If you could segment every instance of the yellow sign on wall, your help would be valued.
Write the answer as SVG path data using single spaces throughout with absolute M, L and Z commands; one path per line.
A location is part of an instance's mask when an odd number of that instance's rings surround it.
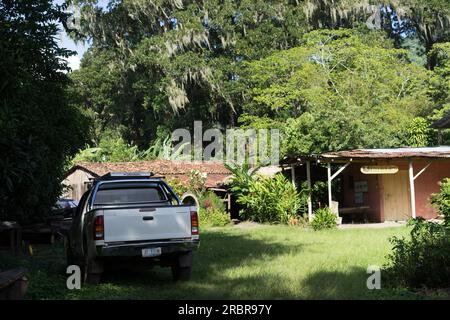
M 362 166 L 360 170 L 364 174 L 394 174 L 398 172 L 399 170 L 398 166 L 392 165 L 370 165 L 368 166 Z

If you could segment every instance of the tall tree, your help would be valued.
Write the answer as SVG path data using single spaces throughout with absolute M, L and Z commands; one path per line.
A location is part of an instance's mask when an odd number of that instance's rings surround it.
M 160 132 L 176 127 L 192 126 L 193 120 L 202 120 L 208 125 L 228 126 L 234 124 L 242 102 L 242 83 L 239 79 L 243 61 L 257 59 L 278 49 L 287 49 L 297 44 L 305 29 L 305 18 L 301 5 L 288 0 L 279 0 L 269 3 L 263 0 L 223 1 L 219 0 L 191 1 L 162 0 L 158 1 L 132 0 L 113 2 L 108 10 L 100 10 L 87 1 L 82 3 L 82 27 L 77 35 L 93 39 L 93 49 L 83 62 L 81 70 L 73 76 L 84 95 L 83 100 L 94 102 L 104 87 L 112 85 L 109 97 L 113 99 L 108 106 L 110 113 L 100 112 L 105 108 L 100 104 L 94 104 L 93 109 L 99 112 L 100 118 L 113 116 L 113 124 L 121 124 L 126 140 L 145 148 L 157 135 L 157 126 L 161 127 Z M 108 83 L 103 86 L 86 80 L 92 73 L 103 75 Z M 111 77 L 115 79 L 114 84 L 110 82 Z
M 84 105 L 95 111 L 100 127 L 111 126 L 119 129 L 126 140 L 145 149 L 150 142 L 175 127 L 186 127 L 192 125 L 193 120 L 202 120 L 209 126 L 233 126 L 241 113 L 246 89 L 245 76 L 242 72 L 244 63 L 263 58 L 278 50 L 290 49 L 304 43 L 303 35 L 312 30 L 324 28 L 337 29 L 341 27 L 354 28 L 364 24 L 372 29 L 386 31 L 396 47 L 409 49 L 408 59 L 413 59 L 419 64 L 424 64 L 432 44 L 447 39 L 450 11 L 450 7 L 446 0 L 377 0 L 301 0 L 297 1 L 283 0 L 266 1 L 262 0 L 144 0 L 110 1 L 107 9 L 98 8 L 94 0 L 67 0 L 82 6 L 81 28 L 72 34 L 76 39 L 92 39 L 93 46 L 82 65 L 81 70 L 74 75 L 75 82 L 80 89 Z M 430 57 L 428 64 L 431 70 L 435 64 Z M 88 80 L 95 73 L 95 80 Z
M 61 183 L 67 157 L 73 155 L 84 142 L 86 137 L 85 120 L 78 110 L 69 104 L 66 98 L 65 88 L 68 83 L 67 65 L 63 58 L 69 56 L 70 52 L 57 46 L 56 39 L 58 22 L 66 19 L 63 8 L 52 4 L 51 0 L 0 0 L 0 163 L 0 220 L 28 221 L 38 219 L 47 213 L 61 192 Z
M 428 95 L 429 81 L 431 73 L 423 67 L 409 61 L 405 50 L 395 49 L 392 42 L 383 33 L 361 29 L 357 30 L 342 29 L 338 30 L 321 30 L 310 32 L 304 36 L 304 44 L 295 48 L 278 52 L 266 58 L 249 63 L 247 68 L 249 89 L 243 111 L 253 116 L 266 117 L 285 123 L 285 153 L 306 153 L 362 147 L 392 147 L 407 143 L 409 123 L 414 117 L 430 113 L 434 106 Z

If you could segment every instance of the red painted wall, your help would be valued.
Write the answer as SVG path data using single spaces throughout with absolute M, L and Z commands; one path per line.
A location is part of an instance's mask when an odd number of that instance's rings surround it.
M 343 179 L 343 201 L 339 205 L 339 207 L 350 207 L 369 206 L 370 208 L 367 212 L 369 221 L 373 222 L 377 222 L 381 221 L 381 212 L 379 192 L 379 184 L 377 175 L 366 175 L 360 172 L 361 164 L 350 164 L 344 171 L 342 175 Z M 354 188 L 351 188 L 351 180 L 353 180 L 353 184 L 358 181 L 367 181 L 368 187 L 368 192 L 363 192 L 363 203 L 355 203 L 355 193 Z
M 355 163 L 348 166 L 342 174 L 343 185 L 342 198 L 339 207 L 369 206 L 368 215 L 369 221 L 378 222 L 384 221 L 383 207 L 380 193 L 382 192 L 380 175 L 366 175 L 361 173 L 360 169 L 363 164 L 359 164 Z M 430 205 L 430 195 L 439 191 L 439 182 L 446 177 L 450 177 L 450 161 L 434 161 L 415 181 L 415 190 L 416 214 L 427 219 L 437 218 L 436 210 Z M 367 181 L 368 185 L 368 192 L 364 193 L 362 205 L 355 203 L 354 191 L 350 185 L 351 176 L 354 182 L 359 181 Z M 371 165 L 379 164 L 382 165 L 389 164 L 398 166 L 400 170 L 408 170 L 408 161 L 384 161 L 379 163 L 372 162 Z M 419 160 L 413 161 L 414 174 L 416 174 L 429 163 L 429 161 Z M 409 189 L 404 191 L 409 193 Z
M 430 195 L 439 191 L 440 188 L 439 183 L 444 177 L 450 177 L 450 162 L 440 162 L 436 161 L 431 164 L 415 181 L 416 214 L 427 219 L 435 218 L 437 215 L 435 210 L 430 203 Z M 413 163 L 413 165 L 415 174 L 420 171 L 423 167 L 427 165 L 427 162 Z

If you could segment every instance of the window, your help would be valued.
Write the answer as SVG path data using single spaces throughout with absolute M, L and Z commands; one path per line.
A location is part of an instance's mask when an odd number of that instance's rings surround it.
M 167 201 L 165 196 L 160 187 L 154 184 L 122 183 L 113 183 L 111 184 L 107 184 L 101 185 L 97 193 L 94 201 L 94 205 L 109 204 L 128 204 L 137 203 L 160 202 Z

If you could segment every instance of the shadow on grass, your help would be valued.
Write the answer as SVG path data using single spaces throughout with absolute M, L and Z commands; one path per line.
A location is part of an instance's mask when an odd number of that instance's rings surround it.
M 302 246 L 297 244 L 274 242 L 252 238 L 251 233 L 237 234 L 231 232 L 211 231 L 205 231 L 202 235 L 201 246 L 194 254 L 193 276 L 191 281 L 176 283 L 172 281 L 170 268 L 155 267 L 149 270 L 141 271 L 133 269 L 107 272 L 104 283 L 97 286 L 87 285 L 83 286 L 81 290 L 67 290 L 66 283 L 65 260 L 62 243 L 58 243 L 52 246 L 41 245 L 35 247 L 35 253 L 33 257 L 22 256 L 16 257 L 0 258 L 0 267 L 15 266 L 25 266 L 29 271 L 30 283 L 27 298 L 34 299 L 123 299 L 206 298 L 214 299 L 223 298 L 236 298 L 281 297 L 289 294 L 282 288 L 277 287 L 281 280 L 274 276 L 268 278 L 261 274 L 248 274 L 252 267 L 267 264 L 280 255 L 291 253 L 296 254 L 301 251 Z M 265 292 L 266 285 L 272 288 Z M 242 266 L 245 271 L 239 270 Z
M 289 242 L 271 241 L 268 236 L 263 240 L 249 232 L 237 233 L 226 231 L 207 231 L 202 234 L 201 246 L 194 254 L 193 276 L 191 281 L 174 283 L 172 280 L 170 268 L 155 268 L 143 271 L 130 270 L 109 272 L 104 282 L 97 286 L 83 285 L 81 290 L 68 290 L 66 286 L 65 261 L 62 244 L 36 247 L 35 256 L 16 258 L 0 259 L 0 266 L 13 263 L 29 269 L 30 284 L 27 297 L 31 299 L 342 299 L 413 298 L 410 293 L 393 291 L 388 289 L 368 290 L 366 286 L 367 275 L 365 269 L 354 267 L 344 271 L 310 271 L 311 275 L 306 275 L 300 270 L 291 270 L 295 262 L 291 262 L 283 268 L 284 257 L 297 256 L 300 260 L 306 244 Z
M 9 252 L 0 252 L 0 269 L 7 270 L 5 269 L 15 268 L 19 266 L 24 267 L 28 270 L 27 277 L 29 281 L 26 297 L 28 299 L 42 299 L 46 298 L 53 299 L 63 299 L 67 291 L 66 285 L 65 262 L 62 243 L 57 243 L 53 245 L 36 245 L 32 247 L 34 248 L 33 257 L 26 254 L 13 255 Z
M 263 274 L 248 274 L 248 270 L 255 266 L 264 266 L 265 262 L 268 266 L 276 257 L 286 254 L 298 254 L 302 249 L 301 245 L 288 243 L 270 242 L 258 239 L 254 239 L 243 234 L 238 235 L 216 231 L 203 233 L 200 248 L 194 254 L 194 260 L 192 280 L 184 283 L 173 283 L 170 268 L 162 268 L 156 267 L 148 271 L 109 271 L 105 278 L 103 286 L 113 290 L 122 288 L 126 291 L 125 296 L 131 294 L 133 298 L 203 298 L 207 299 L 234 298 L 251 298 L 279 296 L 286 296 L 287 292 L 282 288 L 276 286 L 281 283 L 279 278 L 272 276 L 268 278 Z M 270 289 L 264 292 L 266 284 Z M 147 292 L 141 292 L 144 287 Z M 157 292 L 152 292 L 152 289 L 157 289 Z M 120 294 L 116 291 L 113 295 Z
M 274 261 L 278 257 L 282 255 L 300 255 L 306 244 L 294 244 L 287 242 L 273 242 L 256 239 L 241 234 L 237 235 L 219 232 L 209 232 L 202 234 L 202 246 L 195 254 L 192 280 L 185 283 L 176 283 L 172 282 L 169 268 L 162 269 L 156 268 L 146 272 L 138 272 L 118 273 L 113 275 L 95 292 L 87 290 L 79 297 L 90 298 L 110 297 L 108 298 L 154 299 L 306 299 L 417 299 L 417 296 L 406 290 L 399 290 L 384 288 L 380 290 L 368 290 L 366 283 L 369 276 L 363 267 L 351 267 L 344 271 L 323 271 L 313 272 L 309 275 L 304 275 L 301 270 L 291 273 L 287 270 L 292 267 L 292 263 L 284 269 L 278 265 L 272 270 L 273 265 L 282 263 L 283 259 Z
M 381 289 L 369 289 L 367 286 L 367 280 L 371 274 L 368 274 L 364 268 L 358 267 L 353 267 L 344 272 L 336 271 L 324 271 L 313 273 L 304 280 L 301 285 L 305 293 L 305 299 L 420 299 L 421 297 L 405 289 L 388 288 L 383 281 L 383 277 L 381 272 Z

